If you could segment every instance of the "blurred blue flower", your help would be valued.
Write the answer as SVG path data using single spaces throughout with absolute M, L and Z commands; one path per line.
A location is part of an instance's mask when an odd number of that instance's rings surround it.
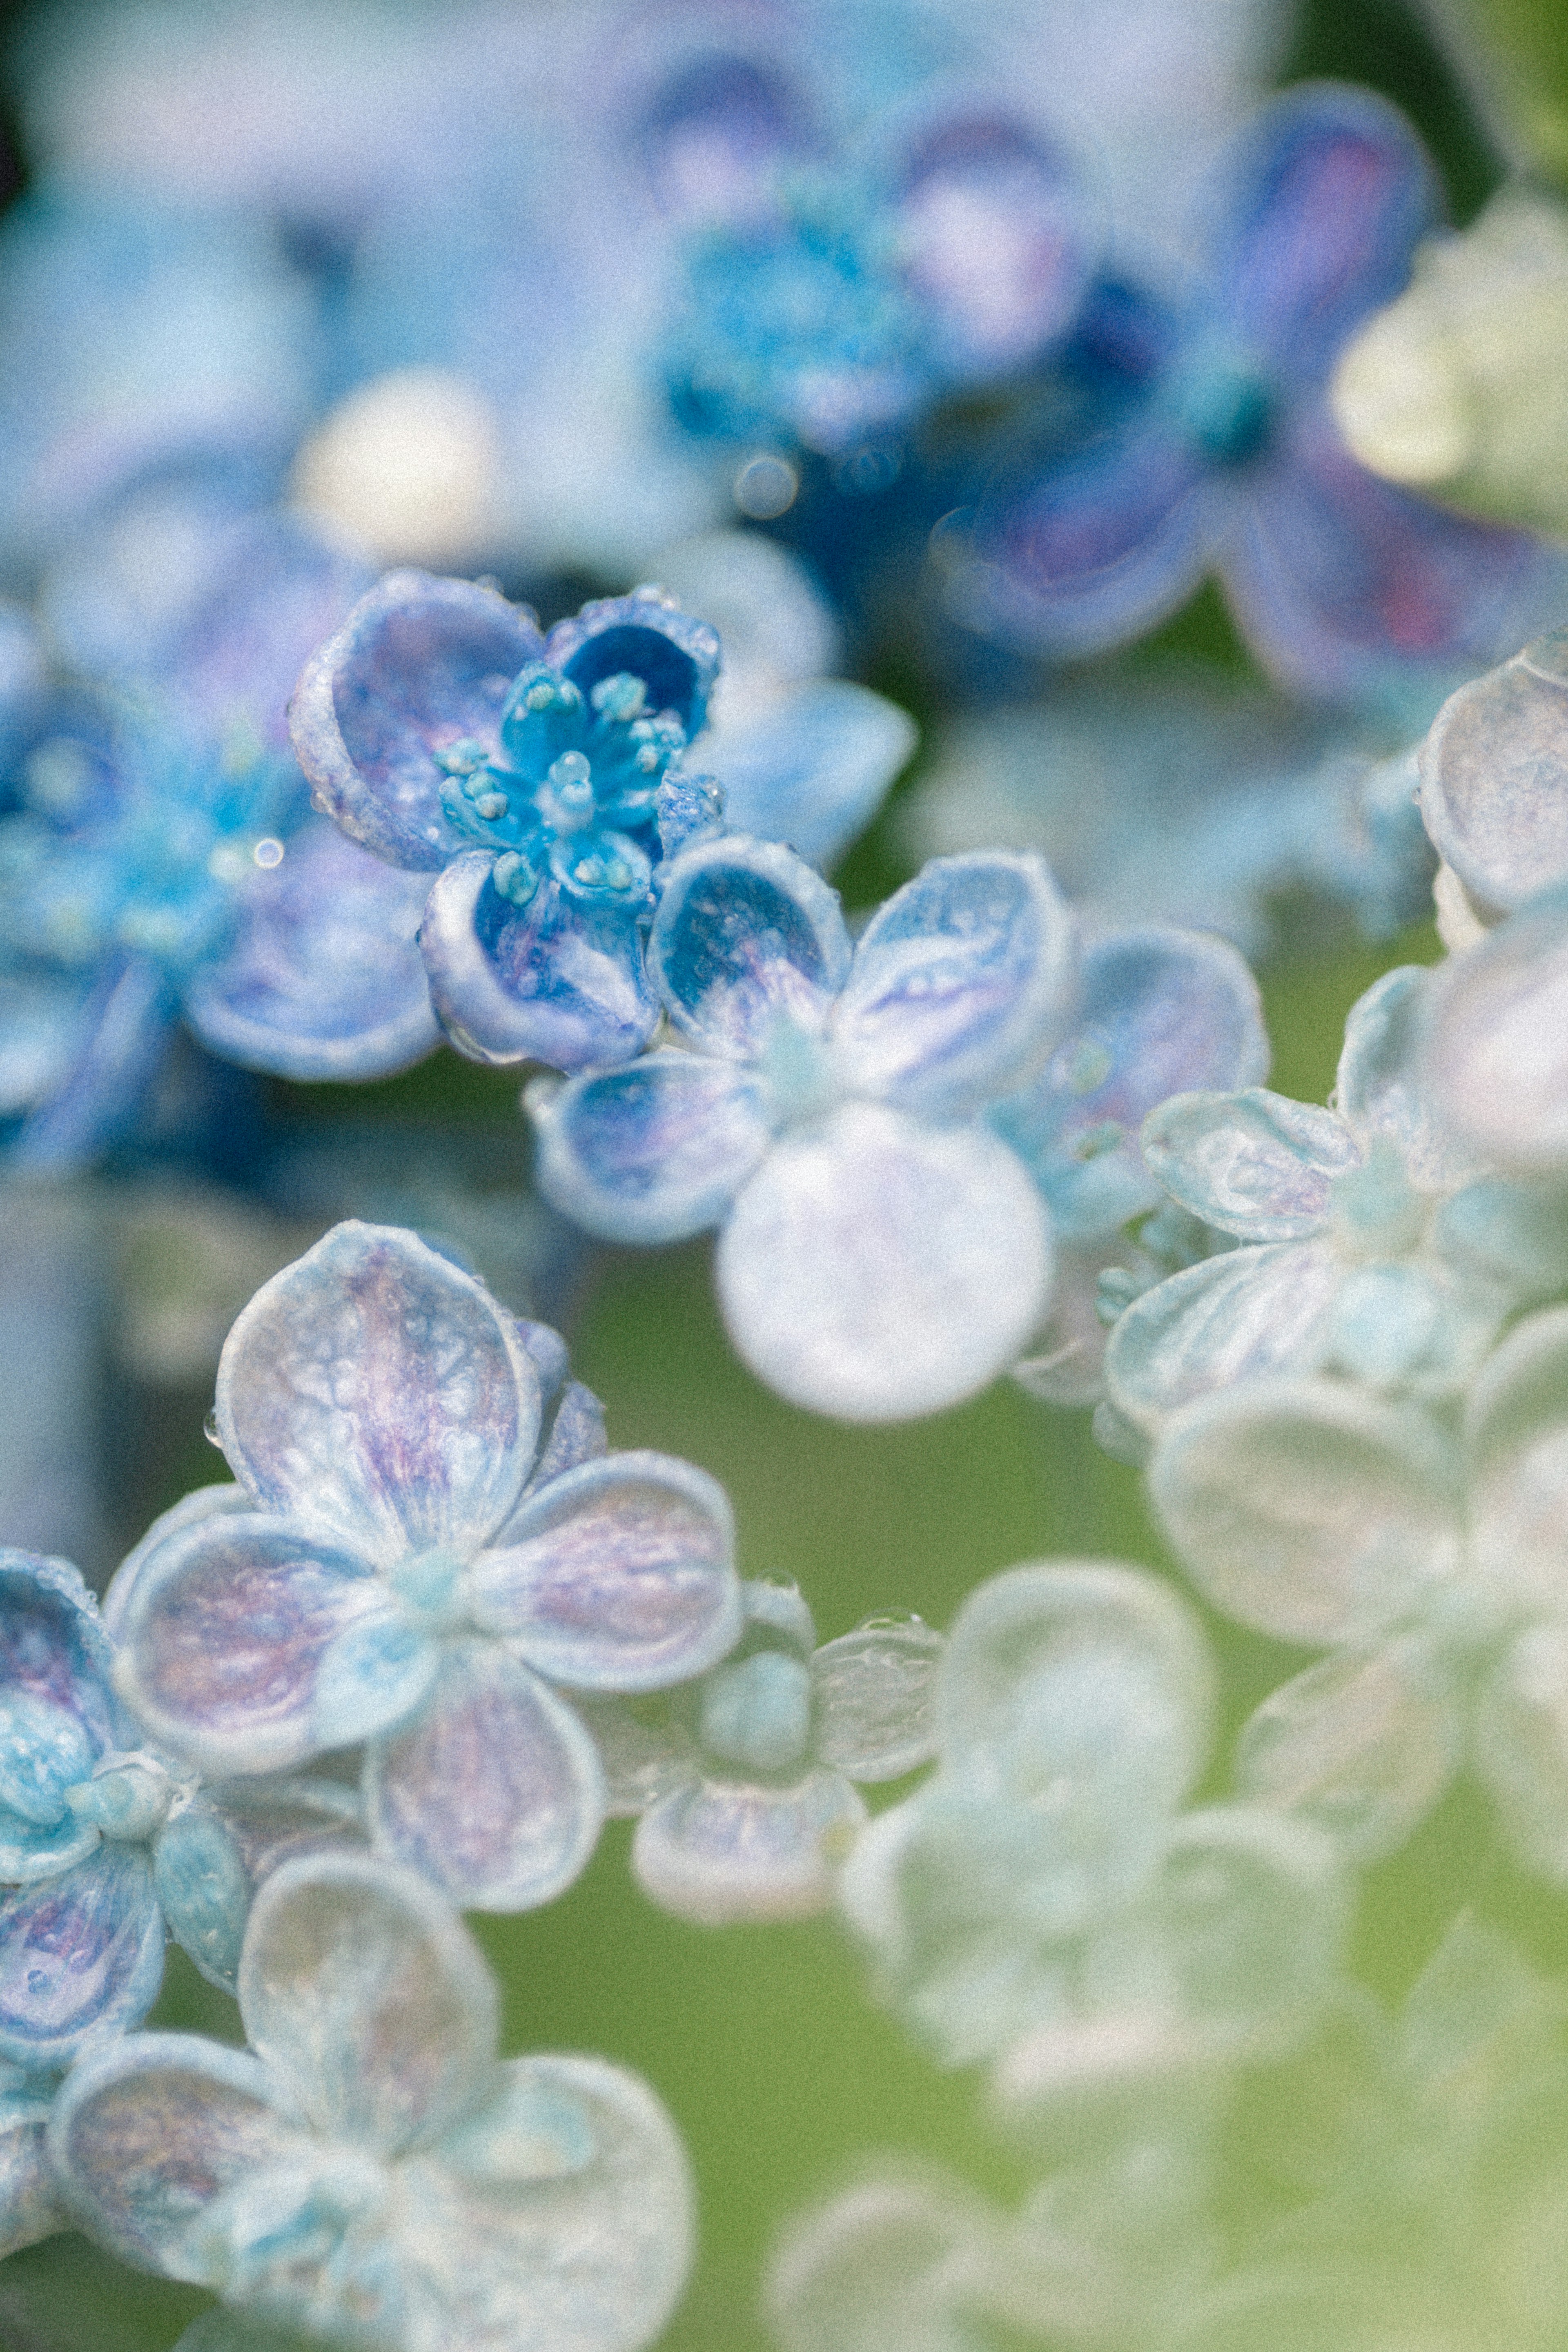
M 576 2352 L 637 2352 L 660 2332 L 683 2284 L 692 2253 L 691 2191 L 683 2148 L 665 2111 L 641 2080 L 595 2058 L 542 2056 L 500 2062 L 500 1996 L 480 1952 L 456 1914 L 416 1875 L 367 1856 L 296 1860 L 280 1870 L 257 1902 L 240 1963 L 237 1998 L 250 2047 L 241 2052 L 190 2034 L 141 2034 L 78 2065 L 56 2104 L 48 2132 L 51 2157 L 77 2216 L 97 2239 L 136 2267 L 214 2288 L 226 2303 L 329 2339 L 420 2347 L 420 2352 L 498 2352 L 529 2342 Z
M 1436 220 L 1436 184 L 1404 119 L 1371 93 L 1325 83 L 1275 100 L 1243 140 L 1211 208 L 1207 272 L 1187 306 L 1170 310 L 1124 288 L 1108 286 L 1078 340 L 1077 364 L 1100 421 L 1089 439 L 1008 463 L 984 499 L 953 592 L 968 619 L 1058 655 L 1084 653 L 1139 635 L 1185 600 L 1208 568 L 1218 570 L 1247 641 L 1282 680 L 1311 695 L 1435 697 L 1560 614 L 1568 597 L 1568 564 L 1545 542 L 1460 518 L 1371 476 L 1349 457 L 1327 408 L 1327 383 L 1339 350 L 1360 320 L 1403 289 L 1416 244 Z
M 578 1874 L 594 1849 L 605 1810 L 603 1778 L 593 1741 L 555 1685 L 589 1693 L 652 1691 L 703 1672 L 731 1647 L 742 1620 L 729 1507 L 716 1483 L 688 1465 L 653 1453 L 605 1454 L 602 1413 L 588 1392 L 565 1379 L 565 1348 L 543 1325 L 518 1323 L 469 1276 L 405 1231 L 348 1223 L 264 1286 L 233 1327 L 219 1366 L 216 1429 L 240 1485 L 209 1490 L 154 1529 L 110 1588 L 125 1694 L 160 1740 L 215 1772 L 269 1772 L 363 1742 L 366 1813 L 375 1844 L 417 1867 L 466 1907 L 521 1910 L 550 1900 Z

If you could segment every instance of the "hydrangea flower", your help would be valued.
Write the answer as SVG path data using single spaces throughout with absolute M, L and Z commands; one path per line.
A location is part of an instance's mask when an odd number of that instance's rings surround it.
M 731 1656 L 667 1704 L 657 1722 L 618 1700 L 597 1701 L 588 1717 L 605 1763 L 612 1809 L 640 1815 L 633 1844 L 633 1870 L 645 1891 L 664 1908 L 705 1926 L 809 1916 L 831 1903 L 839 1864 L 868 1815 L 854 1784 L 900 1779 L 930 1759 L 930 1688 L 943 1641 L 920 1622 L 876 1622 L 817 1648 L 811 1612 L 795 1589 L 753 1582 L 745 1586 L 746 1630 Z
M 1329 1840 L 1251 1805 L 1182 1810 L 1204 1768 L 1211 1736 L 1211 1667 L 1198 1626 L 1184 1604 L 1154 1578 L 1113 1564 L 1057 1564 L 1015 1570 L 983 1585 L 959 1612 L 937 1680 L 940 1767 L 911 1797 L 879 1817 L 860 1837 L 840 1883 L 843 1910 L 873 1959 L 882 1994 L 946 2065 L 991 2063 L 993 2096 L 1019 2116 L 1109 2102 L 1287 2047 L 1332 1987 L 1343 1916 Z
M 113 1692 L 113 1646 L 79 1572 L 66 1562 L 10 1550 L 0 1552 L 0 2063 L 34 2076 L 62 2069 L 93 2041 L 139 2023 L 160 1990 L 166 1933 L 172 1933 L 212 1982 L 231 1985 L 247 1910 L 255 1885 L 290 1845 L 353 1834 L 358 1814 L 350 1792 L 311 1783 L 259 1783 L 249 1790 L 202 1789 L 199 1774 L 152 1747 Z
M 96 2238 L 134 2266 L 214 2288 L 227 2304 L 342 2341 L 370 2341 L 405 2352 L 468 2352 L 546 2343 L 568 2352 L 638 2352 L 668 2319 L 691 2260 L 691 2193 L 683 2150 L 664 2109 L 639 2079 L 593 2057 L 540 2056 L 500 2062 L 498 1990 L 463 1923 L 417 1875 L 369 1857 L 315 1857 L 285 1864 L 258 1899 L 239 1966 L 238 2000 L 249 2046 L 241 2052 L 188 2034 L 141 2034 L 78 2065 L 56 2105 L 48 2130 L 52 2158 L 77 2216 Z
M 1534 640 L 1508 661 L 1458 689 L 1443 706 L 1419 751 L 1419 804 L 1424 824 L 1442 861 L 1436 885 L 1440 930 L 1450 950 L 1473 946 L 1493 926 L 1553 885 L 1568 881 L 1568 630 Z
M 1522 1320 L 1490 1357 L 1467 1394 L 1460 1438 L 1422 1413 L 1324 1381 L 1258 1381 L 1194 1404 L 1171 1423 L 1151 1465 L 1151 1491 L 1164 1527 L 1194 1580 L 1217 1609 L 1287 1641 L 1331 1647 L 1332 1655 L 1288 1682 L 1263 1703 L 1243 1735 L 1238 1769 L 1250 1790 L 1331 1827 L 1359 1854 L 1394 1848 L 1467 1764 L 1491 1791 L 1509 1838 L 1529 1867 L 1568 1881 L 1568 1611 L 1563 1599 L 1563 1464 L 1568 1461 L 1568 1310 L 1553 1307 Z
M 1564 595 L 1563 559 L 1544 542 L 1452 514 L 1368 474 L 1344 449 L 1327 405 L 1328 381 L 1343 341 L 1364 317 L 1403 289 L 1415 245 L 1436 218 L 1436 186 L 1429 164 L 1401 116 L 1369 92 L 1323 83 L 1278 97 L 1243 137 L 1216 198 L 1206 275 L 1189 304 L 1171 314 L 1113 289 L 1080 335 L 1082 372 L 1110 420 L 1064 455 L 1009 467 L 985 495 L 959 593 L 973 618 L 1058 654 L 1083 653 L 1138 635 L 1185 600 L 1209 568 L 1217 569 L 1248 643 L 1282 680 L 1310 694 L 1372 697 L 1439 691 L 1551 617 Z
M 1425 1083 L 1423 1020 L 1432 977 L 1421 967 L 1403 967 L 1382 977 L 1350 1013 L 1331 1109 L 1299 1104 L 1264 1090 L 1174 1096 L 1148 1116 L 1142 1134 L 1145 1162 L 1181 1207 L 1243 1244 L 1190 1266 L 1137 1297 L 1115 1325 L 1105 1360 L 1109 1395 L 1121 1412 L 1148 1433 L 1191 1399 L 1270 1373 L 1334 1370 L 1377 1389 L 1441 1397 L 1467 1381 L 1508 1313 L 1550 1295 L 1557 1276 L 1538 1250 L 1543 1222 L 1538 1203 L 1494 1178 L 1437 1115 Z
M 402 1230 L 345 1223 L 261 1288 L 232 1328 L 219 1366 L 215 1429 L 239 1485 L 197 1495 L 157 1528 L 110 1587 L 122 1692 L 158 1738 L 209 1771 L 267 1773 L 363 1742 L 366 1822 L 377 1849 L 420 1869 L 464 1907 L 519 1910 L 550 1900 L 577 1875 L 593 1852 L 605 1811 L 603 1777 L 594 1742 L 561 1691 L 646 1693 L 704 1672 L 732 1646 L 742 1620 L 728 1502 L 713 1480 L 686 1464 L 649 1452 L 605 1455 L 602 1417 L 588 1392 L 566 1380 L 563 1344 L 542 1325 L 520 1325 L 468 1275 Z
M 1072 1015 L 1077 961 L 1074 926 L 1038 859 L 998 854 L 936 862 L 887 902 L 853 945 L 833 891 L 780 845 L 731 836 L 691 848 L 668 866 L 647 946 L 648 969 L 678 1041 L 621 1069 L 531 1087 L 526 1097 L 539 1134 L 538 1185 L 548 1200 L 588 1230 L 622 1242 L 667 1242 L 718 1223 L 717 1285 L 730 1334 L 750 1367 L 790 1401 L 853 1420 L 888 1420 L 936 1410 L 977 1390 L 1015 1356 L 1038 1322 L 1049 1285 L 1050 1244 L 1044 1206 L 1021 1162 L 978 1115 L 1041 1065 Z

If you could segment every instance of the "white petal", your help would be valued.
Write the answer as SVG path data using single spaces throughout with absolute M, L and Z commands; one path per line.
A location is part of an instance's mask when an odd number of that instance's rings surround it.
M 1241 1793 L 1290 1811 L 1323 1829 L 1360 1863 L 1378 1859 L 1398 1848 L 1441 1796 L 1461 1760 L 1465 1742 L 1456 1696 L 1430 1650 L 1413 1644 L 1392 1643 L 1368 1654 L 1345 1652 L 1312 1666 L 1278 1687 L 1253 1714 L 1238 1737 L 1236 1778 Z

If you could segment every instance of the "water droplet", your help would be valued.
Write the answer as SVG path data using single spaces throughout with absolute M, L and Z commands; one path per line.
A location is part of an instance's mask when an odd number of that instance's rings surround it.
M 216 1407 L 208 1411 L 204 1421 L 204 1434 L 208 1442 L 215 1446 L 221 1448 L 221 1440 L 219 1433 Z
M 731 490 L 739 512 L 752 520 L 768 520 L 783 515 L 794 502 L 799 489 L 799 478 L 795 467 L 780 456 L 764 454 L 749 458 L 737 471 Z
M 253 855 L 256 865 L 265 870 L 274 869 L 282 862 L 285 853 L 284 844 L 274 836 L 263 836 L 255 845 Z

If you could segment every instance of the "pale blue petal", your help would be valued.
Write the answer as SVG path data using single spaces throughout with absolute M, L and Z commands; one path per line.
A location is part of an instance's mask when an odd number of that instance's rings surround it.
M 658 590 L 643 590 L 627 596 L 591 602 L 550 630 L 544 657 L 591 698 L 593 686 L 612 676 L 626 672 L 645 681 L 647 707 L 656 711 L 673 710 L 690 741 L 704 725 L 708 701 L 720 668 L 720 638 L 707 623 L 684 613 Z
M 941 1119 L 963 1116 L 1025 1080 L 1038 1067 L 1073 1015 L 1078 971 L 1077 929 L 1042 860 L 1027 853 L 994 852 L 933 861 L 880 908 L 859 940 L 833 1025 L 834 1063 L 850 1087 Z
M 74 1058 L 62 1081 L 37 1105 L 7 1153 L 12 1169 L 40 1174 L 66 1170 L 98 1155 L 132 1124 L 165 1050 L 178 1005 L 164 972 L 149 959 L 131 954 L 107 967 L 91 992 L 73 1036 Z
M 585 903 L 545 879 L 524 908 L 518 908 L 490 887 L 494 861 L 488 851 L 471 850 L 454 859 L 431 889 L 419 935 L 432 1001 L 447 1036 L 471 1059 L 505 1065 L 532 1059 L 566 1070 L 626 1060 L 647 1042 L 658 1020 L 658 1004 L 646 969 L 637 909 Z
M 1310 1369 L 1319 1361 L 1345 1271 L 1336 1253 L 1326 1241 L 1265 1244 L 1220 1254 L 1184 1269 L 1143 1293 L 1123 1312 L 1111 1331 L 1105 1356 L 1105 1383 L 1111 1404 L 1142 1429 L 1156 1433 L 1164 1419 L 1194 1400 L 1239 1383 L 1288 1370 Z
M 80 977 L 45 971 L 10 971 L 0 973 L 0 1118 L 14 1118 L 49 1102 L 66 1084 L 86 1046 L 91 1025 L 91 990 Z
M 1373 1137 L 1385 1137 L 1395 1145 L 1414 1183 L 1436 1190 L 1482 1172 L 1476 1158 L 1437 1115 L 1427 1086 L 1424 1066 L 1432 972 L 1422 966 L 1403 966 L 1385 974 L 1355 1003 L 1348 1015 L 1333 1097 L 1338 1115 L 1363 1144 Z
M 253 1500 L 242 1486 L 231 1484 L 216 1484 L 194 1490 L 159 1517 L 114 1572 L 103 1596 L 101 1608 L 103 1629 L 117 1644 L 126 1621 L 132 1592 L 147 1561 L 167 1538 L 183 1530 L 187 1525 L 212 1515 L 253 1511 Z
M 389 2156 L 438 2136 L 471 2105 L 495 2064 L 500 2008 L 494 1981 L 469 1934 L 444 1900 L 420 1878 L 367 1854 L 311 1855 L 283 1864 L 258 1893 L 239 1969 L 238 2000 L 248 2040 L 293 2106 L 322 2137 L 344 2138 Z
M 438 1643 L 399 1610 L 390 1609 L 357 1619 L 334 1634 L 320 1656 L 311 1703 L 313 1746 L 317 1751 L 349 1748 L 413 1715 L 428 1692 L 439 1666 Z
M 719 1242 L 715 1276 L 730 1338 L 751 1370 L 790 1402 L 849 1421 L 887 1422 L 940 1410 L 977 1391 L 1017 1357 L 1040 1319 L 1048 1293 L 1052 1253 L 1043 1207 L 1021 1161 L 984 1127 L 927 1128 L 890 1106 L 853 1101 L 778 1142 L 741 1192 Z
M 1199 1093 L 1176 1096 L 1149 1115 L 1142 1129 L 1144 1161 L 1173 1197 L 1199 1218 L 1248 1242 L 1276 1242 L 1311 1235 L 1327 1223 L 1332 1178 L 1360 1165 L 1363 1155 L 1352 1134 L 1332 1112 L 1290 1100 L 1259 1087 L 1236 1094 Z
M 973 2333 L 966 2319 L 973 2287 L 987 2270 L 994 2250 L 994 2216 L 963 2183 L 911 2171 L 910 2179 L 867 2179 L 837 2196 L 824 2209 L 791 2221 L 773 2258 L 765 2283 L 769 2329 L 785 2352 L 973 2352 Z
M 1465 1435 L 1469 1465 L 1470 1517 L 1475 1560 L 1489 1591 L 1535 1610 L 1560 1612 L 1568 1561 L 1568 1307 L 1558 1307 L 1536 1314 L 1517 1324 L 1489 1359 L 1466 1400 Z
M 816 1035 L 824 1026 L 830 1003 L 848 976 L 852 950 L 837 897 L 810 867 L 780 845 L 736 835 L 700 845 L 682 854 L 661 871 L 662 896 L 648 944 L 648 969 L 675 1024 L 704 1052 L 739 1060 L 756 1057 L 785 1024 Z
M 1473 1373 L 1496 1334 L 1501 1310 L 1490 1298 L 1468 1298 L 1438 1271 L 1396 1262 L 1361 1266 L 1348 1272 L 1334 1300 L 1321 1339 L 1316 1369 L 1342 1370 L 1369 1388 L 1435 1397 L 1459 1392 Z
M 733 1566 L 733 1517 L 722 1488 L 705 1473 L 669 1456 L 641 1451 L 614 1454 L 567 1471 L 538 1490 L 508 1522 L 506 1549 L 482 1552 L 469 1566 L 459 1587 L 468 1615 L 480 1629 L 506 1636 L 521 1658 L 553 1681 L 592 1691 L 647 1692 L 696 1677 L 730 1652 L 742 1630 L 743 1603 Z
M 231 1467 L 265 1507 L 290 1512 L 355 1549 L 385 1562 L 427 1549 L 473 1549 L 502 1524 L 529 1473 L 540 1422 L 539 1380 L 511 1319 L 479 1284 L 405 1230 L 346 1222 L 258 1291 L 226 1341 L 216 1383 L 216 1428 Z
M 862 686 L 836 678 L 805 685 L 746 725 L 727 730 L 710 754 L 723 787 L 725 821 L 736 832 L 785 843 L 812 866 L 828 870 L 870 823 L 887 793 L 917 748 L 918 730 L 905 711 Z
M 49 2154 L 72 2204 L 97 2240 L 138 2268 L 200 2282 L 204 2273 L 190 2258 L 186 2241 L 208 2202 L 252 2170 L 304 2152 L 303 2137 L 273 2112 L 265 2068 L 251 2055 L 187 2034 L 146 2033 L 87 2056 L 73 2070 L 54 2105 L 48 2133 Z
M 1153 927 L 1108 935 L 1090 943 L 1084 952 L 1081 991 L 1073 1028 L 1031 1086 L 994 1106 L 991 1121 L 1026 1161 L 1046 1196 L 1058 1234 L 1084 1237 L 1108 1233 L 1161 1201 L 1161 1188 L 1144 1165 L 1139 1134 L 1146 1116 L 1173 1096 L 1195 1090 L 1251 1087 L 1265 1075 L 1269 1055 L 1257 985 L 1243 959 L 1226 942 L 1199 933 Z
M 18 2116 L 0 2119 L 0 2259 L 70 2225 L 68 2212 L 47 2158 L 45 2143 L 45 2116 L 29 2118 Z
M 942 1636 L 915 1617 L 902 1622 L 877 1621 L 819 1647 L 810 1661 L 817 1722 L 816 1753 L 821 1761 L 856 1782 L 869 1783 L 900 1778 L 933 1758 L 937 1744 L 935 1697 L 937 1675 L 946 1646 Z
M 163 1967 L 164 1931 L 147 1857 L 126 1844 L 105 1844 L 58 1878 L 31 1887 L 0 1893 L 0 2057 L 35 2072 L 57 2071 L 69 2063 L 93 2037 L 139 2025 L 157 1996 Z
M 579 1465 L 603 1456 L 608 1449 L 605 1409 L 599 1399 L 580 1381 L 567 1383 L 550 1424 L 548 1435 L 541 1447 L 528 1487 L 524 1491 L 524 1504 L 532 1491 Z M 509 1540 L 513 1520 L 510 1519 L 496 1539 L 498 1546 Z
M 1190 1407 L 1165 1433 L 1150 1470 L 1150 1492 L 1166 1534 L 1204 1595 L 1225 1612 L 1288 1642 L 1363 1644 L 1400 1620 L 1444 1605 L 1460 1562 L 1460 1535 L 1452 1451 L 1436 1426 L 1409 1411 L 1385 1406 L 1339 1382 L 1279 1380 L 1240 1387 Z
M 540 1193 L 565 1216 L 606 1238 L 644 1244 L 682 1239 L 721 1221 L 731 1201 L 769 1146 L 776 1115 L 771 1093 L 763 1078 L 735 1065 L 685 1052 L 658 1051 L 622 1069 L 579 1077 L 558 1088 L 541 1081 L 529 1087 L 525 1099 L 538 1139 L 536 1181 Z
M 342 628 L 306 662 L 289 712 L 296 753 L 321 803 L 348 834 L 393 865 L 437 870 L 466 845 L 442 812 L 441 788 L 446 777 L 434 754 L 455 741 L 477 740 L 495 750 L 501 703 L 516 675 L 542 656 L 542 643 L 530 617 L 493 592 L 469 583 L 407 570 L 392 572 L 356 606 Z
M 1568 881 L 1568 635 L 1562 632 L 1536 642 L 1500 667 L 1461 688 L 1444 705 L 1419 751 L 1420 806 L 1423 822 L 1439 853 L 1478 902 L 1490 912 L 1512 911 L 1553 882 Z
M 838 1870 L 866 1818 L 865 1807 L 847 1780 L 833 1770 L 817 1769 L 795 1786 L 783 1788 L 708 1780 L 666 1797 L 640 1820 L 633 1841 L 633 1870 L 643 1889 L 659 1906 L 696 1924 L 712 1927 L 805 1917 L 825 1909 L 833 1899 Z
M 1499 927 L 1484 943 L 1447 961 L 1433 982 L 1428 1074 L 1436 1108 L 1485 1157 L 1506 1171 L 1549 1175 L 1568 1170 L 1568 904 L 1554 893 Z
M 198 1801 L 172 1818 L 154 1843 L 153 1859 L 156 1893 L 168 1929 L 208 1980 L 232 1992 L 252 1890 L 237 1845 L 213 1811 Z
M 1516 1182 L 1503 1178 L 1482 1178 L 1451 1195 L 1442 1205 L 1433 1225 L 1433 1240 L 1440 1256 L 1458 1269 L 1461 1277 L 1501 1293 L 1510 1305 L 1536 1305 L 1568 1291 L 1568 1200 L 1559 1187 Z
M 372 1078 L 401 1071 L 432 1050 L 440 1040 L 416 937 L 428 889 L 426 878 L 392 870 L 326 824 L 311 823 L 288 839 L 280 865 L 247 879 L 237 936 L 226 956 L 194 973 L 184 992 L 186 1015 L 200 1039 L 225 1060 L 300 1081 Z
M 101 1834 L 97 1823 L 82 1821 L 62 1802 L 61 1816 L 53 1824 L 43 1826 L 0 1804 L 0 1885 L 26 1885 L 56 1877 L 94 1851 Z
M 581 1873 L 594 1850 L 604 1813 L 603 1779 L 595 1745 L 568 1706 L 501 1643 L 471 1642 L 449 1645 L 436 1688 L 413 1724 L 371 1745 L 366 1762 L 365 1796 L 371 1832 L 378 1850 L 414 1866 L 462 1908 L 526 1910 L 554 1898 Z

